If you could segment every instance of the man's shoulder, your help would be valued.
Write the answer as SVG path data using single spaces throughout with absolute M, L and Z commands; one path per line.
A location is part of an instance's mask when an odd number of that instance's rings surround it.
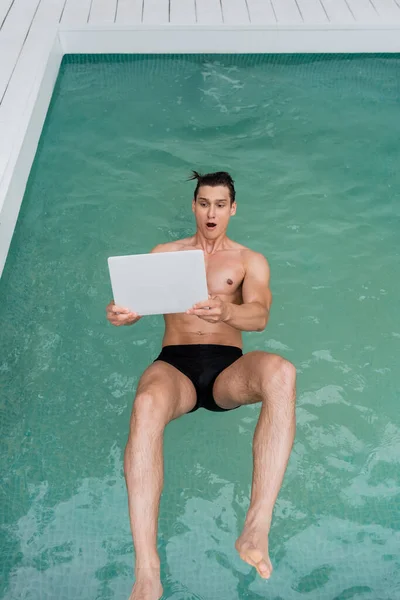
M 252 249 L 241 244 L 235 242 L 235 249 L 239 250 L 242 257 L 245 261 L 258 261 L 256 260 L 262 261 L 262 258 L 265 262 L 267 260 L 265 256 L 261 252 L 253 250 Z
M 242 258 L 246 272 L 257 270 L 256 271 L 264 270 L 269 272 L 269 264 L 267 259 L 264 254 L 258 251 L 253 250 L 249 248 L 244 247 L 241 252 Z
M 184 250 L 187 246 L 190 238 L 183 239 L 170 242 L 162 243 L 155 246 L 151 251 L 151 253 L 162 252 L 168 252 Z
M 237 252 L 246 272 L 248 268 L 257 268 L 255 269 L 263 268 L 268 269 L 269 267 L 267 259 L 262 253 L 254 250 L 240 243 L 230 239 L 230 248 L 227 249 Z
M 261 253 L 251 249 L 243 244 L 230 239 L 229 241 L 230 243 L 230 249 L 240 251 L 243 256 L 249 257 L 257 255 L 259 255 L 263 256 Z

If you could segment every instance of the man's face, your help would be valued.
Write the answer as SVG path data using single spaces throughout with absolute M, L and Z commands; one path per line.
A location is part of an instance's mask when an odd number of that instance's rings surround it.
M 192 201 L 192 209 L 195 215 L 197 227 L 206 238 L 213 239 L 222 234 L 227 228 L 230 217 L 236 213 L 236 201 L 231 205 L 229 190 L 226 186 L 201 186 L 198 191 L 197 199 Z

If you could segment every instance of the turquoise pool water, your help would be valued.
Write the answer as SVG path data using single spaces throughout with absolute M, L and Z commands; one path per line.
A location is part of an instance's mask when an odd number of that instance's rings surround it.
M 274 303 L 267 331 L 244 334 L 244 351 L 259 349 L 280 353 L 298 368 L 297 437 L 276 508 L 269 542 L 274 574 L 268 583 L 238 557 L 233 543 L 241 532 L 249 500 L 252 462 L 251 443 L 260 407 L 255 404 L 224 415 L 199 411 L 169 424 L 165 434 L 165 485 L 161 503 L 159 541 L 165 597 L 175 600 L 350 600 L 395 600 L 400 598 L 400 479 L 399 376 L 400 214 L 400 56 L 200 56 L 68 57 L 63 63 L 25 195 L 1 284 L 1 455 L 0 597 L 6 600 L 127 599 L 132 587 L 134 561 L 122 465 L 130 414 L 138 378 L 159 351 L 163 325 L 162 317 L 145 317 L 133 328 L 114 328 L 105 320 L 105 307 L 111 298 L 107 256 L 149 251 L 155 244 L 192 234 L 194 223 L 190 207 L 193 184 L 185 181 L 191 170 L 230 170 L 236 182 L 238 207 L 228 235 L 267 256 L 271 266 Z

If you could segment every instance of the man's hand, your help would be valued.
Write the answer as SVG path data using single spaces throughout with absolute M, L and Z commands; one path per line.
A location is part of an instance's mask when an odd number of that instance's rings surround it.
M 196 304 L 190 309 L 186 311 L 186 314 L 194 315 L 208 322 L 213 323 L 224 322 L 228 317 L 228 304 L 222 300 L 217 296 L 213 296 L 209 295 L 209 299 Z
M 107 318 L 111 324 L 116 326 L 127 325 L 131 325 L 137 322 L 141 317 L 135 313 L 126 308 L 115 305 L 113 299 L 106 308 L 106 312 Z

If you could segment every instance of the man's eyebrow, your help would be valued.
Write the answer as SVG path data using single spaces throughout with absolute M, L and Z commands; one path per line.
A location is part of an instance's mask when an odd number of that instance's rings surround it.
M 222 202 L 226 202 L 228 201 L 224 198 L 225 199 L 219 199 L 214 201 L 219 203 Z M 198 197 L 199 200 L 211 201 L 206 198 L 202 197 Z

